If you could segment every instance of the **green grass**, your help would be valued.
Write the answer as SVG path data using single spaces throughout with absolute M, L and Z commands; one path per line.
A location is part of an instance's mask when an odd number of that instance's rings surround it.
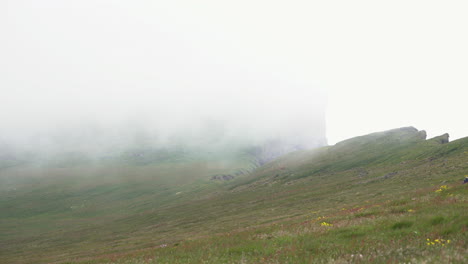
M 422 139 L 417 131 L 407 128 L 356 138 L 322 149 L 292 153 L 258 168 L 250 174 L 241 176 L 230 182 L 209 181 L 210 175 L 240 170 L 252 165 L 246 157 L 234 158 L 230 155 L 228 162 L 219 157 L 180 162 L 165 162 L 140 166 L 125 166 L 79 167 L 43 170 L 22 168 L 2 172 L 0 192 L 0 263 L 47 263 L 51 262 L 76 263 L 409 263 L 466 263 L 468 216 L 468 185 L 460 184 L 468 171 L 468 137 L 444 145 Z M 442 184 L 448 187 L 440 191 Z
M 450 198 L 441 199 L 431 191 L 423 192 L 417 190 L 408 194 L 413 200 L 405 205 L 408 209 L 403 213 L 393 213 L 400 205 L 392 203 L 392 201 L 333 211 L 326 214 L 313 213 L 309 216 L 303 216 L 267 225 L 255 226 L 210 236 L 206 238 L 189 239 L 177 244 L 171 244 L 166 247 L 156 248 L 124 255 L 108 256 L 99 261 L 95 260 L 89 263 L 96 263 L 114 261 L 118 263 L 331 263 L 348 263 L 352 262 L 375 263 L 466 263 L 466 212 L 466 199 L 460 203 Z M 451 221 L 434 224 L 434 214 L 443 215 Z M 443 244 L 427 245 L 427 239 L 451 241 Z M 453 187 L 454 192 L 462 192 L 466 195 L 466 186 Z M 362 215 L 367 211 L 374 211 L 372 215 Z M 322 222 L 329 222 L 332 226 L 322 226 Z M 447 233 L 447 230 L 459 230 L 454 233 Z

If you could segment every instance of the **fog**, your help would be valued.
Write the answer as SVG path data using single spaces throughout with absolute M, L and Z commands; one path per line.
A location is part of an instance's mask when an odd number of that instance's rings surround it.
M 48 0 L 44 1 L 7 1 L 1 12 L 6 12 L 6 23 L 2 22 L 0 87 L 2 98 L 0 109 L 0 139 L 5 145 L 33 149 L 71 151 L 75 150 L 98 151 L 117 145 L 146 144 L 162 145 L 177 141 L 184 144 L 217 144 L 227 142 L 259 143 L 274 139 L 279 139 L 307 147 L 325 144 L 325 122 L 326 92 L 316 81 L 296 78 L 289 73 L 285 64 L 279 67 L 250 54 L 248 49 L 235 44 L 228 28 L 217 28 L 216 20 L 205 21 L 204 11 L 194 6 L 190 14 L 185 13 L 190 2 L 161 3 L 157 1 L 70 1 Z
M 15 0 L 1 2 L 0 45 L 0 138 L 5 142 L 25 146 L 50 141 L 52 135 L 68 138 L 60 143 L 60 147 L 85 147 L 79 138 L 93 138 L 93 148 L 113 142 L 134 142 L 136 133 L 144 134 L 147 141 L 162 144 L 184 137 L 186 141 L 203 143 L 211 126 L 216 128 L 218 141 L 250 140 L 256 142 L 276 138 L 286 138 L 300 144 L 325 143 L 325 135 L 330 144 L 351 137 L 398 127 L 414 126 L 427 131 L 429 138 L 449 132 L 452 140 L 467 136 L 466 113 L 468 58 L 468 35 L 463 33 L 468 22 L 466 1 L 401 1 L 383 2 L 366 0 L 350 1 L 339 0 L 325 1 L 293 0 L 289 1 L 241 0 L 233 2 L 209 0 L 137 1 L 110 0 L 56 1 Z

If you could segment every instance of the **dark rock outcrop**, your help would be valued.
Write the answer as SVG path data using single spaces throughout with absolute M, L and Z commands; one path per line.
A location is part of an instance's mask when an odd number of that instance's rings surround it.
M 419 135 L 421 139 L 426 140 L 427 136 L 427 134 L 425 130 L 422 130 L 418 132 Z
M 212 176 L 210 180 L 217 180 L 226 181 L 230 180 L 234 178 L 234 176 L 227 174 L 224 174 L 220 175 L 216 175 Z
M 449 135 L 450 134 L 447 133 L 443 134 L 443 135 L 432 138 L 431 140 L 436 142 L 440 144 L 444 144 L 449 143 Z

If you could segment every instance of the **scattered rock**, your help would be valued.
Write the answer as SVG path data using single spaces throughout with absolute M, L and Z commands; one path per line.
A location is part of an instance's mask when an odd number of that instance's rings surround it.
M 397 172 L 390 172 L 392 173 L 388 173 L 381 178 L 385 179 L 388 179 L 392 177 L 397 174 L 399 173 Z
M 234 176 L 227 174 L 224 174 L 220 175 L 216 175 L 212 176 L 210 180 L 219 180 L 226 181 L 230 180 L 234 178 Z
M 363 177 L 367 176 L 369 173 L 369 172 L 365 170 L 361 170 L 360 172 L 359 170 L 358 176 L 362 178 Z

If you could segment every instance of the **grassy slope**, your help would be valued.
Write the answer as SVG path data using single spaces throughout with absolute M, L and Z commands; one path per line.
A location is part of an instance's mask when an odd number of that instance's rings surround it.
M 146 234 L 146 230 L 166 220 L 168 216 L 157 214 L 159 210 L 189 199 L 198 199 L 220 184 L 209 180 L 212 175 L 252 169 L 251 159 L 241 153 L 226 153 L 216 156 L 204 153 L 202 157 L 185 157 L 179 160 L 167 160 L 155 162 L 142 166 L 132 160 L 123 162 L 108 162 L 95 164 L 73 165 L 61 163 L 62 167 L 48 166 L 16 167 L 0 171 L 0 263 L 24 262 L 29 263 L 47 262 L 67 258 L 71 256 L 81 257 L 89 255 L 90 251 L 98 253 L 133 249 L 151 245 L 154 234 Z M 136 233 L 140 234 L 138 238 L 142 236 L 148 240 L 133 239 Z M 129 216 L 139 218 L 128 221 Z M 152 216 L 147 216 L 150 211 Z
M 174 166 L 167 165 L 168 175 L 157 177 L 154 172 L 163 168 L 141 167 L 153 173 L 138 172 L 133 167 L 120 175 L 120 182 L 115 181 L 115 173 L 109 173 L 108 169 L 97 174 L 108 174 L 113 176 L 99 178 L 99 183 L 69 177 L 65 180 L 61 174 L 47 182 L 41 182 L 41 188 L 23 185 L 21 193 L 1 192 L 0 261 L 32 263 L 69 260 L 94 263 L 108 262 L 129 263 L 300 263 L 396 262 L 464 263 L 467 250 L 468 205 L 467 186 L 460 183 L 468 170 L 468 138 L 441 145 L 434 140 L 422 140 L 417 130 L 406 128 L 356 138 L 318 150 L 293 153 L 259 168 L 251 175 L 223 184 L 206 181 L 206 169 L 197 176 L 197 170 L 186 164 L 186 172 L 174 170 Z M 185 174 L 194 176 L 194 180 L 181 187 L 179 182 L 164 184 L 164 180 Z M 447 185 L 447 189 L 439 190 L 441 185 Z

